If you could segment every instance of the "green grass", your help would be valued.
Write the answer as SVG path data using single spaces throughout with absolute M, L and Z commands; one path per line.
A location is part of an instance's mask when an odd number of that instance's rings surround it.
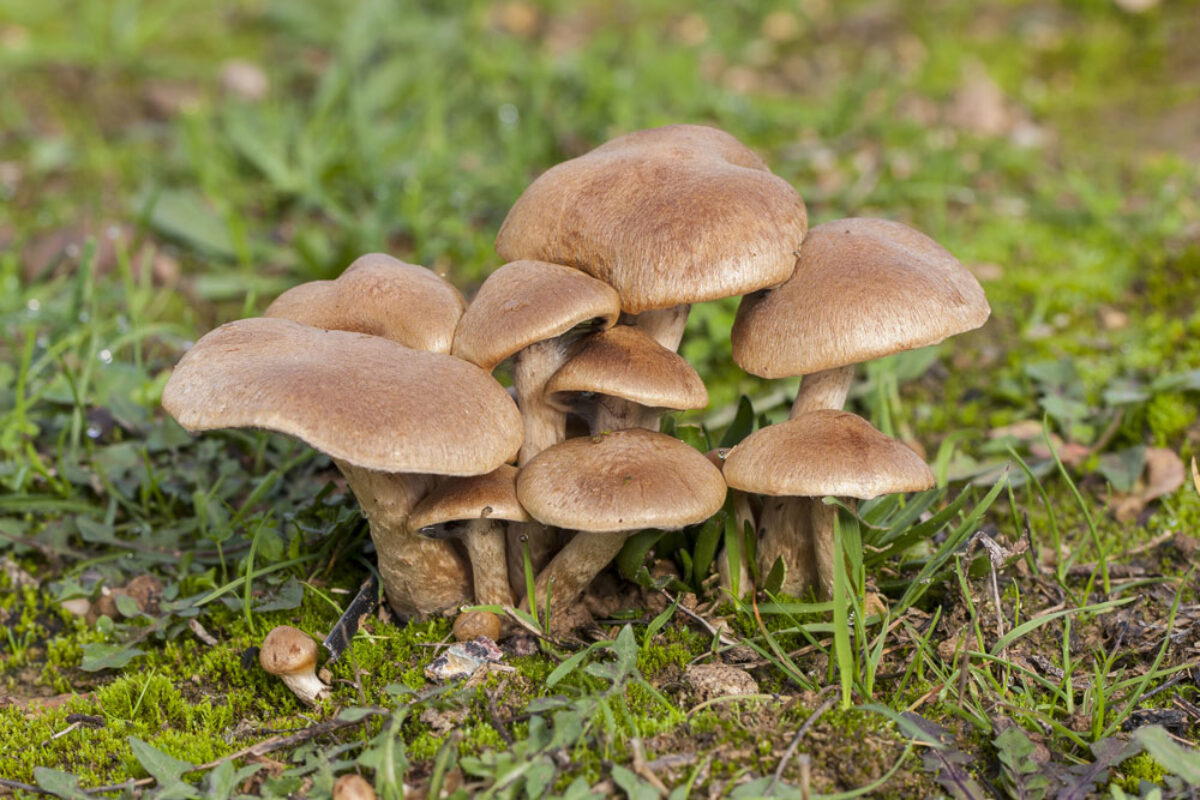
M 186 796 L 179 775 L 208 796 L 329 794 L 336 775 L 358 769 L 394 798 L 404 785 L 509 796 L 656 793 L 638 754 L 676 797 L 717 791 L 797 796 L 805 779 L 817 795 L 933 796 L 955 779 L 1010 797 L 1073 786 L 1092 764 L 1101 796 L 1144 795 L 1142 779 L 1177 797 L 1192 773 L 1146 723 L 1181 720 L 1172 733 L 1197 741 L 1195 659 L 1172 638 L 1194 624 L 1200 584 L 1190 568 L 1200 497 L 1188 480 L 1128 520 L 1113 518 L 1108 496 L 1130 489 L 1149 448 L 1167 448 L 1188 463 L 1200 447 L 1199 170 L 1187 120 L 1200 104 L 1189 44 L 1200 32 L 1186 4 L 1130 15 L 1109 2 L 726 4 L 687 14 L 671 3 L 342 3 L 228 2 L 218 11 L 183 3 L 0 0 L 0 468 L 0 697 L 0 777 L 59 793 L 153 776 L 159 796 Z M 851 405 L 887 431 L 924 447 L 945 487 L 925 496 L 866 504 L 842 528 L 867 543 L 836 576 L 849 604 L 812 604 L 793 597 L 717 604 L 711 576 L 716 544 L 736 536 L 731 523 L 659 538 L 654 551 L 680 571 L 671 596 L 699 591 L 699 611 L 726 639 L 681 612 L 601 627 L 589 651 L 550 646 L 476 688 L 431 689 L 422 672 L 449 626 L 371 622 L 333 669 L 334 699 L 309 713 L 244 654 L 276 622 L 323 634 L 370 567 L 364 525 L 327 459 L 281 438 L 242 431 L 189 438 L 157 406 L 167 372 L 188 343 L 216 323 L 259 312 L 282 289 L 335 274 L 362 252 L 380 249 L 439 270 L 467 292 L 499 263 L 491 244 L 509 205 L 539 172 L 627 130 L 681 121 L 716 124 L 746 141 L 805 196 L 814 223 L 856 213 L 905 220 L 935 237 L 980 275 L 994 312 L 984 330 L 860 370 Z M 733 367 L 727 341 L 736 301 L 696 307 L 682 351 L 706 379 L 711 409 L 677 419 L 676 435 L 708 445 L 784 415 L 783 392 Z M 129 607 L 88 625 L 59 606 L 149 573 L 166 586 L 157 612 Z M 686 683 L 686 666 L 721 657 L 750 669 L 766 698 L 706 703 Z M 1009 129 L 990 133 L 962 124 L 962 86 L 980 70 L 1002 90 Z M 270 754 L 280 764 L 222 759 L 258 742 L 340 718 L 345 727 Z M 234 57 L 261 65 L 271 84 L 265 99 L 240 98 L 221 86 L 221 65 Z M 1063 465 L 1040 449 L 1049 435 L 1095 451 Z M 867 584 L 890 599 L 886 613 L 864 616 Z M 989 438 L 988 432 L 1023 421 L 1038 434 Z M 991 568 L 979 531 L 1008 551 Z M 648 536 L 621 567 L 636 578 Z M 33 700 L 66 693 L 76 697 L 40 711 Z M 190 624 L 198 621 L 219 643 L 202 645 Z M 784 761 L 797 729 L 813 724 Z

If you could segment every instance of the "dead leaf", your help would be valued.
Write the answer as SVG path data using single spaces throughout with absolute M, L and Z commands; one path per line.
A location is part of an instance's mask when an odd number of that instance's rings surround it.
M 1133 520 L 1154 500 L 1175 491 L 1184 483 L 1186 471 L 1182 460 L 1174 451 L 1164 448 L 1148 448 L 1145 453 L 1146 468 L 1130 493 L 1113 493 L 1112 508 L 1117 519 L 1122 522 Z M 1197 477 L 1193 468 L 1193 480 Z
M 1193 457 L 1191 463 L 1191 470 L 1193 482 L 1197 492 L 1200 492 L 1200 470 L 1197 466 L 1197 461 L 1195 457 Z

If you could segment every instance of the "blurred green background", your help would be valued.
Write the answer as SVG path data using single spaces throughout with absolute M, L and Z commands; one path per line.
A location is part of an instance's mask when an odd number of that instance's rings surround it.
M 1015 345 L 1030 358 L 1077 357 L 1106 344 L 1096 363 L 1079 365 L 1092 393 L 1122 371 L 1200 367 L 1194 311 L 1195 259 L 1178 261 L 1180 251 L 1194 251 L 1200 118 L 1200 6 L 1189 2 L 869 2 L 727 3 L 698 8 L 663 2 L 231 2 L 208 4 L 114 0 L 84 3 L 0 1 L 0 231 L 9 314 L 52 289 L 71 266 L 86 235 L 98 237 L 100 268 L 112 268 L 119 248 L 172 292 L 153 316 L 197 330 L 262 308 L 276 293 L 302 280 L 334 276 L 359 253 L 378 249 L 442 271 L 467 291 L 499 263 L 492 251 L 494 232 L 524 185 L 546 168 L 628 130 L 675 122 L 716 124 L 750 144 L 806 197 L 814 223 L 854 213 L 902 219 L 939 239 L 975 271 L 992 297 L 996 320 L 975 339 L 986 363 L 1001 364 Z M 685 352 L 714 382 L 714 406 L 754 385 L 730 371 L 725 342 L 733 302 L 697 310 Z

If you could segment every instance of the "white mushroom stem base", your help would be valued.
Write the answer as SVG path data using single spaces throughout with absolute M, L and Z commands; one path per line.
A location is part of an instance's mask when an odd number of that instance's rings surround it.
M 544 610 L 549 596 L 552 618 L 555 609 L 562 609 L 575 602 L 594 578 L 616 557 L 628 537 L 637 531 L 618 532 L 577 532 L 537 577 L 535 584 L 536 609 L 539 616 Z M 529 598 L 525 598 L 524 606 L 529 607 Z
M 315 673 L 310 670 L 306 673 L 284 674 L 278 676 L 291 691 L 303 702 L 309 706 L 316 706 L 330 694 L 330 688 L 319 679 Z
M 391 610 L 401 618 L 423 618 L 459 607 L 471 599 L 470 574 L 462 559 L 449 542 L 433 540 L 410 533 L 407 528 L 407 519 L 413 507 L 430 487 L 432 479 L 427 475 L 377 472 L 335 460 L 368 519 L 377 554 L 380 576 Z
M 515 602 L 508 578 L 506 551 L 505 524 L 499 520 L 480 519 L 468 521 L 463 539 L 467 550 L 473 573 L 475 600 L 479 604 L 512 606 Z

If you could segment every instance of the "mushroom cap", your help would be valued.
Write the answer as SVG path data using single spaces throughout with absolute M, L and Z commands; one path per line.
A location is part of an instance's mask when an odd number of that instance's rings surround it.
M 811 374 L 937 343 L 951 336 L 983 325 L 991 311 L 979 282 L 959 261 L 929 237 L 901 223 L 881 219 L 851 218 L 816 225 L 805 237 L 793 276 L 780 287 L 743 298 L 732 331 L 733 360 L 751 374 L 772 378 Z
M 348 773 L 342 775 L 335 781 L 332 794 L 333 800 L 373 800 L 377 797 L 372 786 L 367 780 L 355 773 Z
M 592 436 L 569 439 L 542 451 L 524 466 L 517 479 L 517 496 L 530 515 L 542 523 L 568 529 L 601 532 L 624 532 L 646 528 L 676 529 L 705 520 L 722 507 L 727 489 L 720 472 L 700 453 L 672 437 L 642 429 L 628 429 Z
M 612 287 L 575 269 L 552 263 L 525 260 L 508 263 L 493 272 L 484 282 L 459 322 L 453 344 L 453 354 L 490 371 L 499 363 L 528 346 L 566 333 L 576 326 L 594 320 L 606 328 L 614 324 L 620 312 L 620 299 Z
M 506 464 L 484 475 L 446 478 L 440 481 L 412 510 L 407 523 L 410 531 L 417 532 L 424 528 L 448 522 L 477 519 L 489 519 L 524 522 L 533 521 L 517 500 L 515 485 L 518 469 Z
M 181 359 L 163 391 L 162 406 L 188 431 L 243 427 L 261 428 L 291 435 L 339 460 L 371 470 L 463 475 L 492 471 L 514 455 L 523 441 L 523 426 L 519 411 L 503 387 L 483 370 L 452 356 L 411 349 L 383 338 L 350 332 L 322 330 L 282 319 L 254 318 L 228 323 L 206 334 Z
M 726 457 L 722 474 L 731 488 L 765 495 L 817 497 L 829 495 L 867 499 L 889 493 L 919 491 L 933 487 L 935 480 L 932 471 L 918 455 L 902 443 L 885 435 L 859 416 L 841 410 L 816 410 L 756 431 L 731 450 Z
M 457 324 L 466 307 L 466 301 L 454 286 L 427 268 L 406 263 L 385 254 L 371 253 L 359 257 L 335 280 L 304 283 L 281 294 L 264 312 L 264 316 L 283 318 L 322 329 L 358 332 L 387 338 L 411 348 L 449 354 Z
M 661 345 L 642 330 L 628 325 L 618 325 L 607 330 L 589 335 L 582 342 L 579 350 L 547 381 L 545 392 L 547 401 L 551 404 L 569 410 L 571 406 L 567 393 L 591 392 L 625 399 L 649 408 L 684 409 L 701 409 L 708 405 L 707 391 L 698 373 L 683 357 Z
M 272 629 L 264 639 L 259 651 L 260 666 L 271 675 L 289 675 L 299 672 L 314 671 L 317 662 L 319 647 L 314 639 L 299 629 L 286 625 L 280 625 Z
M 732 136 L 717 129 L 691 125 L 674 125 L 627 134 L 545 172 L 518 198 L 499 231 L 495 248 L 504 259 L 539 259 L 578 268 L 612 285 L 620 294 L 623 311 L 632 313 L 742 294 L 784 282 L 793 272 L 796 251 L 807 229 L 806 207 L 797 192 L 785 181 L 771 174 L 760 159 Z

